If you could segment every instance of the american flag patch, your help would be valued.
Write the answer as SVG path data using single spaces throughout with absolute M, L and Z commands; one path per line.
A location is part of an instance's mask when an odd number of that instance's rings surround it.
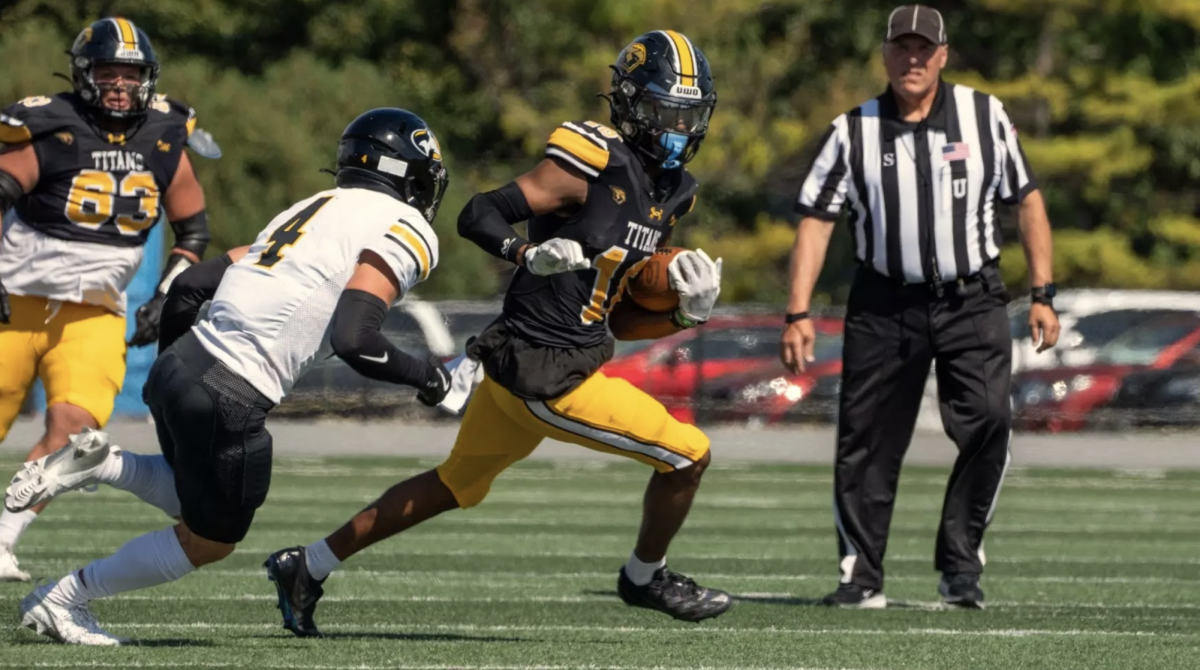
M 958 142 L 943 146 L 942 151 L 943 161 L 948 162 L 958 160 L 965 160 L 970 158 L 969 144 L 962 142 Z

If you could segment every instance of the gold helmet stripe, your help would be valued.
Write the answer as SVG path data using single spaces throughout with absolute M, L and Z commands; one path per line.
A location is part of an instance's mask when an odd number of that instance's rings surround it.
M 112 20 L 117 25 L 121 40 L 124 44 L 125 48 L 132 49 L 138 48 L 138 43 L 136 31 L 130 21 L 120 17 L 118 17 Z
M 691 43 L 684 35 L 672 30 L 664 31 L 672 42 L 676 51 L 680 76 L 680 85 L 687 86 L 696 86 L 696 60 Z

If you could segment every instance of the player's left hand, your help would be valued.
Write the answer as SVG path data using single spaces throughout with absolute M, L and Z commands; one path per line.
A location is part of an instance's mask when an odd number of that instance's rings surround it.
M 700 248 L 695 251 L 686 251 L 679 254 L 674 258 L 668 268 L 670 286 L 680 295 L 679 311 L 690 320 L 702 323 L 708 320 L 720 291 L 722 259 L 718 258 L 715 262 Z
M 1040 353 L 1055 346 L 1060 334 L 1060 324 L 1056 313 L 1051 306 L 1033 302 L 1030 309 L 1029 318 L 1029 325 L 1033 342 L 1038 347 L 1036 351 Z
M 138 309 L 136 313 L 136 330 L 127 344 L 132 347 L 146 346 L 157 342 L 159 335 L 159 326 L 162 312 L 167 296 L 161 293 L 156 293 L 154 297 Z
M 419 390 L 417 397 L 418 401 L 427 406 L 436 407 L 447 395 L 451 387 L 451 375 L 440 358 L 432 355 L 427 359 L 432 369 L 425 387 Z

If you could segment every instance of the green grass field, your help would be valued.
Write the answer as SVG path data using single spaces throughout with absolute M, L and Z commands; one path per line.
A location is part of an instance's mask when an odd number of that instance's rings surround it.
M 4 629 L 0 636 L 0 668 L 491 668 L 762 668 L 1196 670 L 1200 661 L 1200 472 L 1018 471 L 1011 472 L 986 546 L 990 559 L 984 585 L 990 608 L 980 613 L 938 609 L 932 553 L 946 470 L 908 468 L 903 476 L 887 565 L 889 610 L 869 612 L 831 611 L 813 604 L 837 582 L 829 468 L 793 466 L 715 467 L 709 471 L 688 524 L 672 548 L 671 566 L 738 596 L 729 614 L 697 625 L 625 607 L 614 595 L 616 572 L 632 547 L 647 469 L 615 459 L 612 463 L 523 463 L 503 475 L 482 507 L 448 514 L 351 560 L 328 581 L 318 620 L 330 639 L 298 641 L 280 627 L 274 594 L 259 565 L 271 550 L 319 539 L 389 485 L 432 464 L 411 459 L 283 459 L 277 463 L 271 496 L 247 539 L 230 560 L 166 586 L 93 604 L 93 610 L 110 631 L 135 638 L 141 645 L 111 650 L 59 647 L 17 627 L 16 605 L 29 586 L 0 584 Z M 25 536 L 18 555 L 36 577 L 56 577 L 118 547 L 129 538 L 168 522 L 128 494 L 104 489 L 93 495 L 73 493 L 56 502 Z M 18 465 L 11 456 L 0 462 L 5 473 Z

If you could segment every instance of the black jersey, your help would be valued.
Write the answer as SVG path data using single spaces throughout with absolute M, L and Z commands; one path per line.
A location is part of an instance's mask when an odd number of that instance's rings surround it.
M 471 348 L 472 356 L 482 361 L 489 376 L 518 397 L 539 400 L 554 398 L 568 392 L 592 374 L 613 355 L 613 343 L 606 326 L 607 314 L 621 298 L 628 282 L 656 250 L 668 242 L 675 222 L 694 207 L 697 183 L 684 169 L 676 170 L 663 177 L 669 181 L 662 197 L 655 197 L 655 188 L 639 161 L 615 131 L 591 121 L 565 123 L 552 133 L 545 154 L 572 164 L 589 178 L 587 201 L 568 217 L 553 213 L 530 220 L 528 236 L 535 244 L 559 237 L 577 241 L 593 265 L 592 269 L 539 276 L 519 267 L 506 294 L 502 316 L 481 334 Z
M 579 241 L 586 257 L 593 260 L 593 269 L 539 276 L 518 268 L 505 297 L 504 314 L 512 330 L 531 344 L 563 348 L 594 347 L 607 340 L 606 316 L 623 294 L 626 285 L 656 249 L 666 243 L 677 220 L 693 208 L 697 183 L 683 168 L 666 176 L 673 181 L 662 200 L 655 198 L 652 184 L 638 159 L 614 131 L 596 122 L 567 122 L 554 131 L 549 140 L 545 155 L 567 161 L 589 177 L 586 203 L 568 218 L 555 213 L 537 217 L 529 221 L 528 238 L 536 244 L 556 237 Z
M 155 95 L 143 119 L 124 133 L 108 133 L 92 123 L 89 108 L 71 91 L 53 96 L 33 96 L 8 106 L 0 114 L 0 144 L 32 143 L 41 170 L 36 188 L 16 201 L 15 211 L 23 224 L 54 238 L 129 247 L 142 245 L 162 213 L 162 199 L 177 171 L 186 142 L 196 123 L 192 109 L 163 95 Z

